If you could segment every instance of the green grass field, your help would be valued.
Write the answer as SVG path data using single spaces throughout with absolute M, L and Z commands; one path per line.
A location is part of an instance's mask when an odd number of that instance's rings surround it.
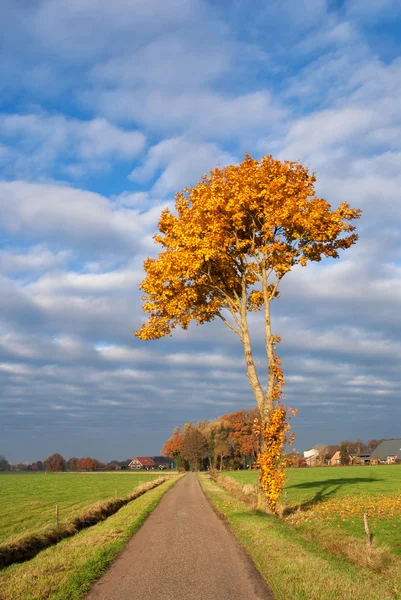
M 326 531 L 326 538 L 308 535 L 289 522 L 278 517 L 255 509 L 219 485 L 219 478 L 217 484 L 204 473 L 200 473 L 200 479 L 202 487 L 217 511 L 224 518 L 231 530 L 246 550 L 271 589 L 276 600 L 401 600 L 401 562 L 398 556 L 389 555 L 387 551 L 375 548 L 370 555 L 364 542 L 360 540 L 353 540 L 339 530 Z M 237 472 L 225 474 L 253 482 L 258 474 Z M 320 474 L 309 471 L 303 477 L 319 478 Z M 319 479 L 322 483 L 328 476 Z M 341 502 L 341 494 L 336 499 Z M 373 556 L 373 565 L 369 559 Z
M 401 466 L 381 466 L 368 466 L 296 469 L 289 469 L 286 486 L 289 508 L 292 510 L 285 520 L 301 532 L 326 538 L 335 530 L 360 539 L 364 538 L 363 514 L 368 512 L 371 531 L 377 543 L 388 546 L 393 554 L 401 555 Z M 222 473 L 240 483 L 256 483 L 258 476 L 257 471 L 234 471 Z
M 16 563 L 0 571 L 0 600 L 80 600 L 85 597 L 93 584 L 106 570 L 122 549 L 130 538 L 140 527 L 147 516 L 155 507 L 164 494 L 181 476 L 177 474 L 161 485 L 129 503 L 107 519 L 64 540 L 53 546 L 42 551 L 32 559 L 20 564 Z M 157 575 L 157 569 L 149 572 L 149 576 Z M 139 478 L 138 474 L 133 475 L 127 474 L 127 477 Z M 92 477 L 88 473 L 88 486 Z M 105 479 L 106 473 L 99 476 Z
M 82 473 L 32 473 L 0 474 L 0 513 L 2 517 L 0 521 L 0 545 L 7 544 L 10 539 L 35 532 L 39 532 L 55 526 L 55 505 L 59 504 L 59 523 L 63 524 L 86 509 L 110 498 L 115 496 L 117 490 L 117 497 L 124 497 L 134 490 L 137 486 L 158 477 L 163 473 L 157 472 Z

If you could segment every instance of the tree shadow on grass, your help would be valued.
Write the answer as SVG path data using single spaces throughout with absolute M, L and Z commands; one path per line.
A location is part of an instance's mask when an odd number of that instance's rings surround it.
M 316 505 L 327 501 L 336 495 L 339 489 L 340 489 L 344 486 L 353 485 L 360 483 L 368 484 L 375 483 L 382 480 L 380 479 L 364 478 L 339 478 L 335 479 L 329 479 L 322 481 L 304 482 L 290 486 L 286 489 L 297 488 L 302 488 L 307 490 L 313 488 L 318 488 L 314 496 L 307 500 L 286 508 L 286 515 L 292 514 L 298 511 L 306 511 L 312 508 Z

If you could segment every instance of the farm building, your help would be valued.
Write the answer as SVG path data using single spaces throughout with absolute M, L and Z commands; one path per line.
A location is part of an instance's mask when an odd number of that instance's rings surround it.
M 386 440 L 380 443 L 375 450 L 371 453 L 370 458 L 370 462 L 378 462 L 383 463 L 392 464 L 401 459 L 401 439 L 392 439 Z
M 308 466 L 315 466 L 317 462 L 318 464 L 319 458 L 319 454 L 317 450 L 313 448 L 312 449 L 304 451 L 304 458 Z
M 174 463 L 169 458 L 161 456 L 151 456 L 152 460 L 155 462 L 156 468 L 161 469 L 159 470 L 174 468 Z
M 351 460 L 351 464 L 355 465 L 362 464 L 369 464 L 371 455 L 369 454 L 351 454 L 350 456 Z
M 150 470 L 148 469 L 153 469 L 156 467 L 156 463 L 149 457 L 136 457 L 129 463 L 128 468 L 131 469 L 136 470 L 143 469 Z
M 340 464 L 340 457 L 339 446 L 337 445 L 330 445 L 326 447 L 325 462 L 326 464 L 334 466 Z

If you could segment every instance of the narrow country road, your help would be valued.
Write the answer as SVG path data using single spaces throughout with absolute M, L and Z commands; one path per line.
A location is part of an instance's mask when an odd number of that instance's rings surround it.
M 250 560 L 221 520 L 215 514 L 204 495 L 195 473 L 187 475 L 169 490 L 138 532 L 133 536 L 120 556 L 101 579 L 97 582 L 86 600 L 273 600 L 271 593 Z

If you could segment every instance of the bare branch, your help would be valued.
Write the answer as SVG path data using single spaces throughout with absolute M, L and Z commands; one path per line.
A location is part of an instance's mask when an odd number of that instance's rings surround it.
M 242 339 L 242 332 L 231 324 L 224 316 L 219 313 L 217 315 L 225 324 L 228 328 L 229 328 L 235 333 Z
M 274 286 L 272 291 L 270 295 L 270 300 L 273 299 L 277 290 L 283 276 L 279 277 L 278 277 L 275 285 Z

